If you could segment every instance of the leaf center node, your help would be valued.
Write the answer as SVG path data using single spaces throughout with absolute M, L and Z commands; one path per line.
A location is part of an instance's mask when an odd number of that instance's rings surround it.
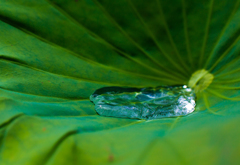
M 188 83 L 188 86 L 192 88 L 196 93 L 201 92 L 204 90 L 210 85 L 214 78 L 213 74 L 209 73 L 207 70 L 203 69 L 202 70 L 198 70 L 192 74 L 192 75 Z

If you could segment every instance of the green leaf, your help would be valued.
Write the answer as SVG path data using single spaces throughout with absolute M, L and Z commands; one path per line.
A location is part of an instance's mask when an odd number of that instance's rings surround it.
M 240 59 L 240 0 L 174 0 L 170 2 L 162 0 L 120 0 L 116 1 L 104 0 L 77 0 L 73 1 L 61 0 L 1 0 L 0 7 L 0 161 L 2 165 L 15 164 L 23 165 L 40 164 L 129 164 L 239 164 L 240 143 L 239 138 L 240 132 L 238 126 L 240 122 L 239 103 L 240 85 L 239 73 Z M 212 82 L 204 91 L 197 93 L 197 107 L 195 112 L 185 117 L 169 118 L 148 121 L 118 118 L 103 117 L 96 114 L 93 104 L 89 101 L 89 97 L 96 89 L 106 86 L 123 86 L 140 87 L 166 85 L 187 84 L 194 71 L 204 69 L 215 76 Z

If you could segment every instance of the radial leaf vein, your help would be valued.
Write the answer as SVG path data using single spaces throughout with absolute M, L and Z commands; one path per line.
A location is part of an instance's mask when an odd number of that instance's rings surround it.
M 155 147 L 157 142 L 161 139 L 157 138 L 154 138 L 156 139 L 152 139 L 144 148 L 140 154 L 139 158 L 137 160 L 133 165 L 141 165 L 144 161 L 148 155 L 149 153 L 152 149 L 153 148 Z
M 105 44 L 110 48 L 117 51 L 118 52 L 122 54 L 130 60 L 145 67 L 146 68 L 161 75 L 168 76 L 169 76 L 169 74 L 163 71 L 156 69 L 145 64 L 141 61 L 137 59 L 132 57 L 127 53 L 122 51 L 116 47 L 106 40 L 89 29 L 83 25 L 78 21 L 72 17 L 72 16 L 67 13 L 62 9 L 48 0 L 47 0 L 51 6 L 58 10 L 58 11 L 71 21 L 76 24 L 82 28 L 87 32 L 95 37 Z M 168 70 L 162 66 L 161 67 L 166 70 Z M 167 71 L 170 73 L 171 73 L 171 71 Z M 175 76 L 180 76 L 176 74 Z
M 214 79 L 213 83 L 220 84 L 233 83 L 240 82 L 240 78 L 236 79 L 230 79 L 232 80 L 226 79 L 218 79 L 216 82 Z
M 68 138 L 71 136 L 75 135 L 76 134 L 80 132 L 77 130 L 72 130 L 66 133 L 54 144 L 52 148 L 47 154 L 45 158 L 45 159 L 42 160 L 42 163 L 39 164 L 47 164 L 48 162 L 54 154 L 59 146 Z
M 233 66 L 234 63 L 238 62 L 239 59 L 240 61 L 240 56 L 234 59 L 230 62 L 226 64 L 215 72 L 212 74 L 217 75 L 227 68 Z M 216 75 L 216 77 L 217 77 L 217 76 Z
M 140 51 L 154 63 L 158 65 L 158 64 L 154 58 L 148 53 L 134 40 L 126 33 L 128 32 L 125 32 L 123 28 L 118 24 L 106 10 L 97 0 L 92 0 L 94 1 L 97 6 L 98 4 L 99 9 L 102 10 L 102 11 L 115 26 L 120 30 L 123 35 L 129 39 L 129 41 L 131 41 Z
M 152 79 L 156 79 L 161 80 L 160 78 L 152 76 L 140 74 L 132 72 L 131 72 L 124 70 L 113 67 L 99 63 L 90 59 L 86 58 L 78 53 L 76 53 L 67 48 L 61 46 L 48 40 L 48 39 L 41 37 L 31 32 L 26 29 L 19 27 L 15 27 L 29 35 L 38 39 L 48 44 L 58 48 L 65 51 L 78 58 L 88 63 L 100 66 L 104 68 L 110 69 L 111 70 L 115 70 L 119 72 L 121 72 L 127 75 L 133 75 L 147 78 Z M 179 77 L 179 79 L 177 77 L 179 76 L 176 76 L 176 77 L 170 74 L 166 75 L 166 76 L 170 78 L 175 79 L 181 80 L 182 82 L 182 78 Z
M 216 115 L 220 115 L 221 114 L 217 113 L 211 109 L 209 103 L 208 98 L 206 94 L 207 93 L 203 93 L 204 102 L 206 107 L 208 111 L 209 112 Z
M 184 29 L 185 39 L 186 43 L 186 47 L 188 55 L 189 62 L 192 68 L 193 66 L 193 61 L 191 53 L 190 45 L 189 41 L 188 28 L 187 20 L 186 11 L 186 5 L 185 0 L 182 0 L 182 9 L 183 7 L 182 12 L 183 17 Z
M 211 67 L 209 70 L 210 73 L 220 62 L 221 62 L 224 57 L 228 55 L 228 53 L 237 43 L 240 39 L 240 36 L 237 37 L 237 38 L 227 50 L 221 55 Z
M 25 116 L 25 114 L 23 113 L 19 113 L 21 114 L 18 114 L 13 117 L 7 121 L 3 123 L 0 124 L 0 128 L 1 130 L 4 126 L 5 127 L 13 122 L 17 120 L 23 116 Z M 1 146 L 1 145 L 0 144 L 0 146 Z
M 23 92 L 13 90 L 2 87 L 0 87 L 1 90 L 10 91 L 11 92 L 18 93 L 22 94 L 35 96 L 44 97 L 51 98 L 62 99 L 72 101 L 80 101 L 88 99 L 89 98 L 76 98 L 78 99 L 74 98 L 68 98 L 53 96 L 49 96 L 37 94 L 35 94 Z
M 40 72 L 45 73 L 52 75 L 56 75 L 56 76 L 74 80 L 87 82 L 99 84 L 106 85 L 115 85 L 119 86 L 126 85 L 130 85 L 128 84 L 121 84 L 113 83 L 105 82 L 97 80 L 97 81 L 89 79 L 76 77 L 69 76 L 60 74 L 54 73 L 44 70 L 31 66 L 23 64 L 17 62 L 9 61 L 4 59 L 0 59 L 0 61 L 4 61 L 8 63 L 12 63 L 12 64 L 16 65 L 30 69 Z M 161 78 L 158 78 L 158 80 L 162 80 L 168 82 L 172 82 L 172 83 L 176 81 L 173 80 Z
M 187 72 L 181 68 L 183 67 L 181 67 L 174 62 L 175 61 L 169 60 L 172 58 L 169 58 L 167 54 L 164 51 L 154 35 L 153 35 L 152 31 L 151 31 L 146 23 L 139 12 L 138 11 L 134 5 L 131 1 L 132 0 L 127 0 L 130 6 L 139 19 L 143 25 L 143 26 L 156 45 L 157 47 L 163 54 L 167 59 L 170 62 L 179 70 L 183 73 L 181 74 L 185 74 L 187 76 L 189 75 L 185 73 Z M 156 60 L 156 62 L 157 62 L 159 66 L 163 67 L 163 65 Z
M 209 11 L 208 14 L 207 21 L 205 29 L 205 33 L 202 46 L 200 57 L 199 62 L 199 68 L 203 67 L 202 66 L 203 58 L 205 52 L 205 48 L 206 46 L 209 33 L 210 19 L 211 21 L 212 12 L 213 8 L 214 0 L 211 0 L 210 3 Z
M 223 95 L 218 92 L 217 92 L 214 90 L 207 89 L 207 93 L 208 92 L 220 98 L 228 100 L 236 101 L 240 101 L 240 98 L 238 97 L 227 97 Z
M 238 10 L 240 0 L 237 0 L 235 5 L 233 6 L 235 6 L 230 15 L 228 19 L 225 24 L 225 25 L 221 31 L 220 35 L 219 35 L 217 40 L 214 45 L 205 63 L 204 69 L 205 68 L 207 68 L 208 64 L 209 66 L 210 61 L 214 55 L 214 52 L 216 48 L 223 36 L 233 17 L 236 12 L 237 8 Z
M 228 76 L 229 75 L 233 74 L 237 72 L 240 72 L 240 68 L 239 68 L 235 70 L 233 70 L 223 74 L 219 74 L 215 76 L 216 79 L 220 77 Z
M 238 87 L 233 87 L 221 85 L 212 85 L 211 88 L 221 89 L 225 89 L 234 90 L 240 89 L 239 85 Z
M 160 0 L 155 0 L 157 1 L 157 5 L 159 9 L 159 10 L 162 20 L 163 23 L 166 31 L 167 33 L 167 35 L 174 50 L 177 56 L 177 57 L 184 68 L 189 74 L 191 72 L 182 58 L 178 50 L 174 41 L 170 32 L 169 28 L 165 19 L 165 16 L 162 9 L 161 5 Z M 174 63 L 178 66 L 169 56 L 165 56 L 169 59 L 167 60 L 171 60 L 173 64 Z
M 174 122 L 173 122 L 168 130 L 168 132 L 172 130 L 176 125 L 179 121 L 181 117 L 179 116 L 176 118 L 175 118 Z

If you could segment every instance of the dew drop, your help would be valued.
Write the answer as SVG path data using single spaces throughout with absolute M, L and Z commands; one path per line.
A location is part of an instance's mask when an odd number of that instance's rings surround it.
M 168 117 L 172 117 L 183 116 L 193 112 L 195 109 L 195 94 L 191 88 L 189 88 L 185 85 L 181 86 L 164 86 L 143 88 L 107 87 L 101 88 L 97 90 L 90 96 L 90 100 L 95 104 L 95 109 L 98 114 L 104 116 L 119 117 L 123 118 L 146 119 L 155 119 Z

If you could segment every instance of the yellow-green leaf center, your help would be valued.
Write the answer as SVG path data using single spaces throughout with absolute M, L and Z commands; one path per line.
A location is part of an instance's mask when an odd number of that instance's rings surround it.
M 207 70 L 203 69 L 202 70 L 198 70 L 192 74 L 192 75 L 188 83 L 188 86 L 195 90 L 196 93 L 200 92 L 204 90 L 210 85 L 214 78 L 213 74 L 209 73 Z

